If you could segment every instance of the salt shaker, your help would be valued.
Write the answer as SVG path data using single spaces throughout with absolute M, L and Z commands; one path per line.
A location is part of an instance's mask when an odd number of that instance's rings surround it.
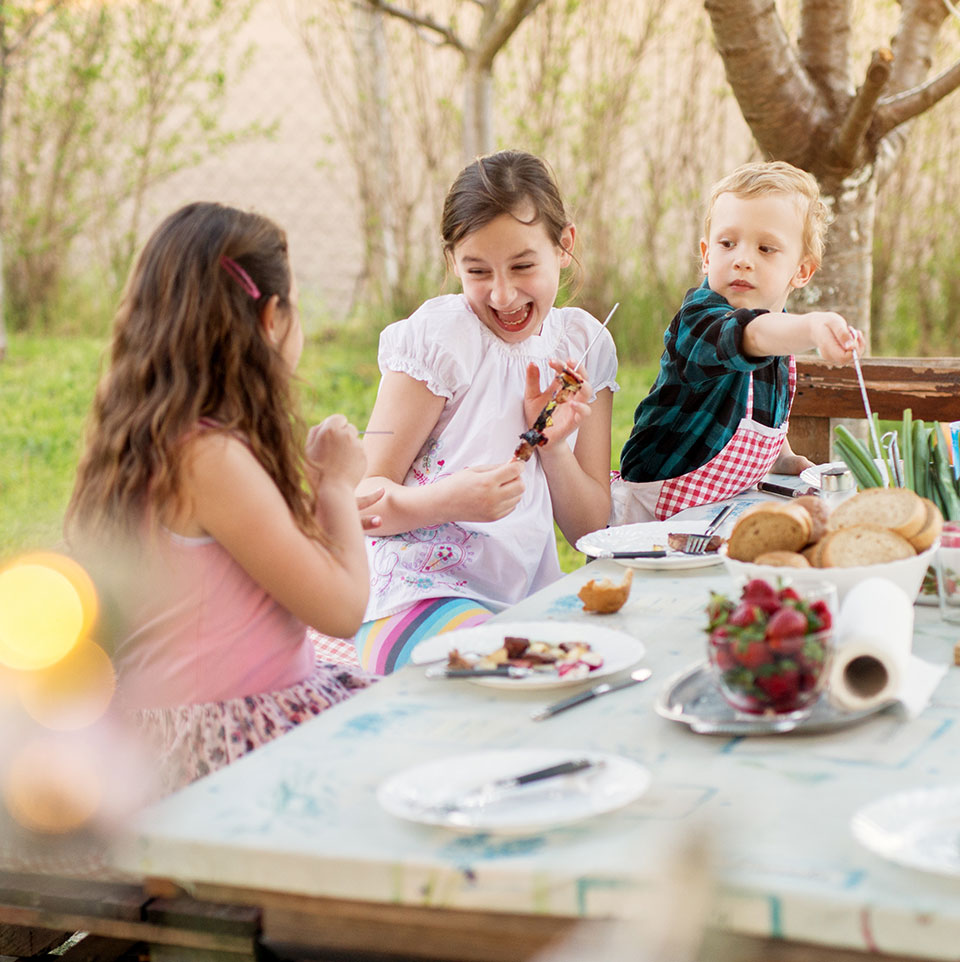
M 820 497 L 831 511 L 844 501 L 855 495 L 857 491 L 856 484 L 853 474 L 848 468 L 832 468 L 822 472 L 820 476 Z

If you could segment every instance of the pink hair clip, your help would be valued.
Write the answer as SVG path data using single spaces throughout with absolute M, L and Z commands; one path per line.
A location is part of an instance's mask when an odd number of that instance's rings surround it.
M 238 281 L 247 293 L 255 300 L 260 298 L 261 292 L 248 273 L 236 262 L 232 259 L 224 255 L 220 259 L 221 266 Z

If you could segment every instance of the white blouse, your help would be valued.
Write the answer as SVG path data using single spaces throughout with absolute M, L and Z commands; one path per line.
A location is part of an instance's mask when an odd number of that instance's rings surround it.
M 425 383 L 430 392 L 447 400 L 438 420 L 406 476 L 404 485 L 425 485 L 468 467 L 503 463 L 510 460 L 527 426 L 523 410 L 527 363 L 537 363 L 543 385 L 555 376 L 548 360 L 579 359 L 601 325 L 593 316 L 577 308 L 552 308 L 538 333 L 516 344 L 503 341 L 479 320 L 462 293 L 430 299 L 408 318 L 389 325 L 380 336 L 379 365 L 382 372 L 401 372 Z M 551 498 L 539 457 L 533 456 L 523 472 L 524 494 L 515 509 L 499 521 L 447 523 L 386 537 L 368 536 L 367 545 L 372 584 L 365 621 L 392 615 L 426 598 L 461 597 L 477 600 L 497 610 L 510 606 L 559 577 Z M 586 370 L 594 391 L 618 389 L 616 347 L 608 331 L 604 330 L 586 359 Z M 576 431 L 566 441 L 574 447 Z

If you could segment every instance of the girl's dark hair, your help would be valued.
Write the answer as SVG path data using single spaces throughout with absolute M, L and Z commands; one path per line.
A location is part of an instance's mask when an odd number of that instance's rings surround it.
M 555 178 L 545 162 L 534 155 L 519 150 L 505 150 L 478 158 L 462 170 L 449 190 L 444 203 L 441 225 L 441 233 L 444 253 L 449 255 L 463 238 L 503 214 L 508 214 L 520 220 L 516 212 L 527 202 L 533 207 L 534 216 L 523 224 L 542 222 L 550 238 L 559 248 L 563 231 L 570 223 Z
M 286 235 L 266 217 L 213 203 L 193 203 L 170 215 L 149 238 L 130 275 L 115 320 L 109 367 L 99 383 L 87 429 L 87 438 L 67 515 L 68 527 L 80 534 L 137 534 L 144 519 L 155 522 L 157 505 L 184 505 L 180 474 L 183 442 L 204 418 L 216 423 L 215 429 L 240 435 L 276 484 L 299 525 L 307 534 L 318 534 L 314 513 L 315 496 L 304 487 L 303 425 L 293 406 L 288 365 L 261 330 L 261 310 L 275 294 L 280 312 L 292 320 L 291 281 Z

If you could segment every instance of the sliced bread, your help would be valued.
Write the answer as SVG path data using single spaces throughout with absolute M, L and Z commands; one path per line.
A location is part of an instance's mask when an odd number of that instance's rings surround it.
M 867 488 L 839 505 L 831 512 L 829 526 L 834 530 L 856 525 L 871 524 L 887 528 L 908 539 L 920 532 L 927 518 L 927 512 L 922 499 L 914 492 L 906 488 Z
M 914 557 L 916 553 L 909 541 L 889 528 L 873 524 L 860 524 L 836 529 L 823 538 L 820 556 L 821 567 L 850 567 L 879 564 Z
M 762 553 L 772 551 L 799 551 L 809 541 L 812 524 L 809 513 L 801 506 L 791 502 L 782 504 L 761 504 L 744 513 L 733 528 L 727 545 L 728 555 L 732 559 L 750 562 Z
M 822 567 L 821 558 L 823 539 L 812 543 L 802 550 L 802 554 L 807 560 L 810 566 L 815 568 Z
M 922 498 L 926 511 L 926 519 L 924 525 L 919 532 L 908 539 L 919 554 L 930 548 L 941 534 L 943 526 L 943 517 L 938 507 L 930 499 Z

